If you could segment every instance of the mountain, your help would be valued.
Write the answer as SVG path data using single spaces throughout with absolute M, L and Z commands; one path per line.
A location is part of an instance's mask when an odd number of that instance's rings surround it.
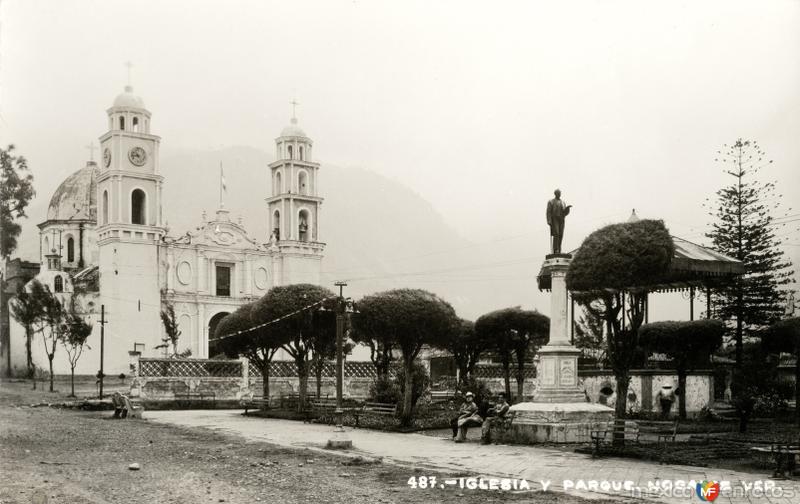
M 538 264 L 519 256 L 525 253 L 523 244 L 503 243 L 493 245 L 469 240 L 453 230 L 428 202 L 402 184 L 365 169 L 340 167 L 323 163 L 320 172 L 320 194 L 325 198 L 320 217 L 320 239 L 327 243 L 323 265 L 322 283 L 331 287 L 336 280 L 347 280 L 346 294 L 354 298 L 377 291 L 401 287 L 416 287 L 431 290 L 452 303 L 460 316 L 473 319 L 488 310 L 505 306 L 531 303 Z M 162 151 L 161 170 L 165 178 L 163 209 L 170 236 L 177 236 L 199 225 L 204 210 L 211 216 L 220 203 L 220 163 L 223 167 L 227 189 L 223 202 L 234 220 L 241 218 L 244 226 L 255 239 L 266 241 L 268 237 L 265 197 L 271 193 L 267 164 L 273 160 L 271 155 L 259 149 L 238 146 L 212 151 Z M 34 259 L 38 255 L 37 224 L 44 219 L 50 194 L 41 194 L 31 206 L 21 242 L 19 256 Z

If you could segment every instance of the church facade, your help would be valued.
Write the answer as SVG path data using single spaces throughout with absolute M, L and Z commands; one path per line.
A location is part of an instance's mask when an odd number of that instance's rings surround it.
M 294 283 L 319 283 L 324 246 L 320 239 L 319 218 L 323 198 L 317 193 L 319 165 L 313 161 L 313 142 L 298 125 L 295 116 L 275 140 L 276 160 L 265 168 L 270 171 L 271 189 L 265 188 L 265 216 L 271 230 L 270 237 L 254 237 L 238 222 L 232 221 L 224 203 L 223 177 L 218 207 L 212 218 L 204 215 L 197 227 L 175 237 L 167 233 L 162 207 L 163 188 L 169 177 L 169 167 L 162 168 L 159 161 L 160 137 L 151 132 L 151 113 L 128 85 L 107 110 L 108 131 L 100 137 L 101 162 L 92 161 L 66 179 L 51 197 L 46 221 L 40 224 L 40 271 L 36 277 L 66 303 L 74 301 L 83 317 L 94 326 L 88 343 L 91 348 L 80 358 L 76 374 L 95 374 L 99 368 L 100 332 L 104 325 L 104 371 L 108 375 L 128 372 L 128 351 L 137 350 L 144 356 L 161 356 L 164 332 L 160 314 L 167 305 L 173 306 L 181 333 L 178 351 L 190 350 L 193 357 L 204 358 L 216 356 L 213 334 L 218 321 L 238 307 L 264 295 L 271 287 Z M 18 372 L 26 367 L 25 330 L 11 318 L 10 363 Z M 48 367 L 41 337 L 36 337 L 32 351 L 36 366 Z M 54 373 L 69 373 L 67 359 L 56 351 Z

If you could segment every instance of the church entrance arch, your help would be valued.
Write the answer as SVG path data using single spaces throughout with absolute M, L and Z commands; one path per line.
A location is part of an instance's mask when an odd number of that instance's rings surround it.
M 218 346 L 218 341 L 214 340 L 217 326 L 220 320 L 229 314 L 229 312 L 219 312 L 211 317 L 208 324 L 208 357 L 212 359 L 215 358 L 225 358 L 224 354 L 221 353 Z

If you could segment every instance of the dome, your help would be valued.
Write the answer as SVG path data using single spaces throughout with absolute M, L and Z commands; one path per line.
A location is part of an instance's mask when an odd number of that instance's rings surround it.
M 90 220 L 96 222 L 97 214 L 96 188 L 97 166 L 95 162 L 89 161 L 85 167 L 73 173 L 62 182 L 51 198 L 47 213 L 47 220 Z
M 118 95 L 115 99 L 113 105 L 114 108 L 132 108 L 145 109 L 144 103 L 141 97 L 133 93 L 133 87 L 129 85 L 125 87 L 124 92 Z
M 280 137 L 307 137 L 305 133 L 297 124 L 297 119 L 292 117 L 291 124 L 285 127 L 282 131 Z

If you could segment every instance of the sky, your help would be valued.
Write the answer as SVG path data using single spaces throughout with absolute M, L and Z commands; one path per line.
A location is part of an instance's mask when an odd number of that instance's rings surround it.
M 542 256 L 546 251 L 545 204 L 557 186 L 573 209 L 567 223 L 564 249 L 577 248 L 582 238 L 601 225 L 626 219 L 634 207 L 641 217 L 663 218 L 672 233 L 701 243 L 709 221 L 701 202 L 731 180 L 714 161 L 717 150 L 739 138 L 757 140 L 774 163 L 761 172 L 764 180 L 776 180 L 785 204 L 778 215 L 797 215 L 800 186 L 800 1 L 595 2 L 341 1 L 73 1 L 3 0 L 0 6 L 0 144 L 14 143 L 35 170 L 40 197 L 48 198 L 63 178 L 85 164 L 89 144 L 107 129 L 105 110 L 128 81 L 126 61 L 132 62 L 130 81 L 153 114 L 153 131 L 162 137 L 162 156 L 178 150 L 250 146 L 272 151 L 273 139 L 290 118 L 294 98 L 301 126 L 314 138 L 316 156 L 320 162 L 369 169 L 405 185 L 430 202 L 448 224 L 473 243 L 501 248 L 510 240 L 537 235 Z M 796 221 L 779 229 L 794 264 L 800 263 L 800 232 Z

